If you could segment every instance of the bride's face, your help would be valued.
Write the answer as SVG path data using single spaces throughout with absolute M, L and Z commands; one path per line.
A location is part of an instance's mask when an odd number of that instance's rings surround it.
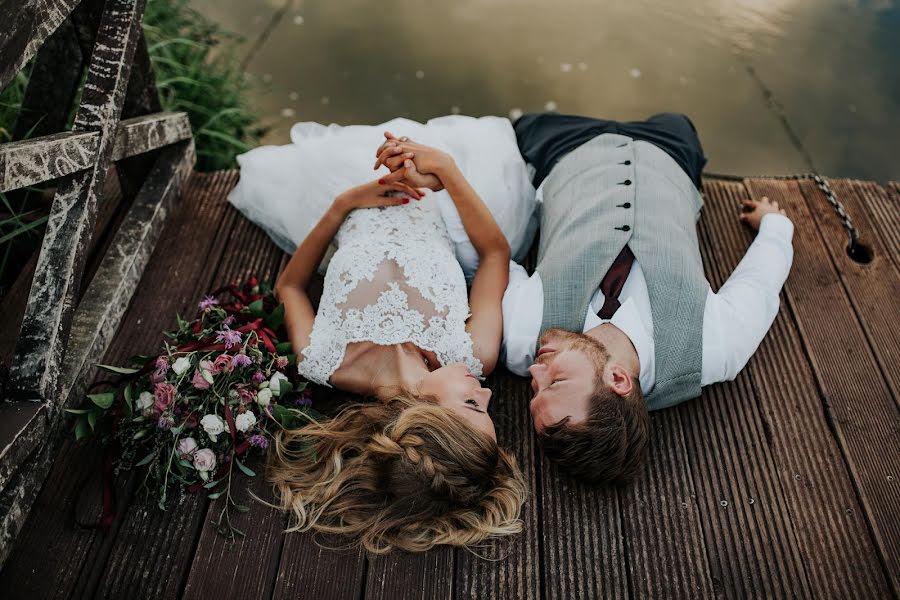
M 491 438 L 496 440 L 496 434 L 493 422 L 487 412 L 492 392 L 488 389 L 482 387 L 480 381 L 461 363 L 454 363 L 439 368 L 425 375 L 420 384 L 418 390 L 421 394 L 435 398 L 438 405 L 455 412 L 478 430 L 483 432 Z

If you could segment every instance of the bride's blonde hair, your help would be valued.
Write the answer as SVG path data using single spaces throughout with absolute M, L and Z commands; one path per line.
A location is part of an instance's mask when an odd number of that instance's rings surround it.
M 404 395 L 385 402 L 351 404 L 333 419 L 277 433 L 269 457 L 268 479 L 273 483 L 283 510 L 289 510 L 293 517 L 287 531 L 314 531 L 345 535 L 372 553 L 383 553 L 395 548 L 410 551 L 425 551 L 437 545 L 467 546 L 521 531 L 520 511 L 527 495 L 524 480 L 513 455 L 497 446 L 496 441 L 468 424 L 456 414 L 433 403 Z

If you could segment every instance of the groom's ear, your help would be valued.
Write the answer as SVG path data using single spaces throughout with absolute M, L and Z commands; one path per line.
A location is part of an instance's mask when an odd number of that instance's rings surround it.
M 620 365 L 607 363 L 604 375 L 604 381 L 609 388 L 621 397 L 626 397 L 630 395 L 634 388 L 634 381 L 631 375 Z

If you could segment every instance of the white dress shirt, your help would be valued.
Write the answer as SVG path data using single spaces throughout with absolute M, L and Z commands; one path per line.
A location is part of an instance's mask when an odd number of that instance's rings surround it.
M 706 298 L 703 323 L 701 386 L 734 379 L 756 350 L 774 320 L 779 308 L 779 293 L 788 275 L 793 257 L 792 239 L 794 226 L 787 217 L 777 214 L 763 216 L 758 234 L 745 255 L 723 286 L 715 293 L 710 289 Z M 503 354 L 507 368 L 518 375 L 527 376 L 527 369 L 533 362 L 543 317 L 543 288 L 540 275 L 536 272 L 530 278 L 522 266 L 511 261 L 509 284 L 502 301 L 503 321 Z M 619 297 L 620 307 L 608 321 L 596 315 L 606 299 L 598 287 L 589 304 L 582 331 L 587 331 L 605 322 L 612 322 L 629 337 L 637 352 L 640 364 L 639 380 L 643 394 L 649 394 L 655 383 L 655 349 L 649 293 L 642 269 L 635 259 Z

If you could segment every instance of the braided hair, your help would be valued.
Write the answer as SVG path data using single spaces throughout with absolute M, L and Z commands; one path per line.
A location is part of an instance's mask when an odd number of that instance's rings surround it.
M 315 531 L 345 535 L 374 554 L 397 548 L 409 551 L 425 551 L 437 545 L 467 546 L 519 532 L 522 526 L 518 517 L 526 496 L 525 482 L 513 456 L 456 414 L 429 401 L 406 394 L 383 403 L 359 403 L 350 405 L 333 419 L 277 434 L 270 456 L 268 474 L 284 509 L 292 513 L 292 522 L 287 531 Z

